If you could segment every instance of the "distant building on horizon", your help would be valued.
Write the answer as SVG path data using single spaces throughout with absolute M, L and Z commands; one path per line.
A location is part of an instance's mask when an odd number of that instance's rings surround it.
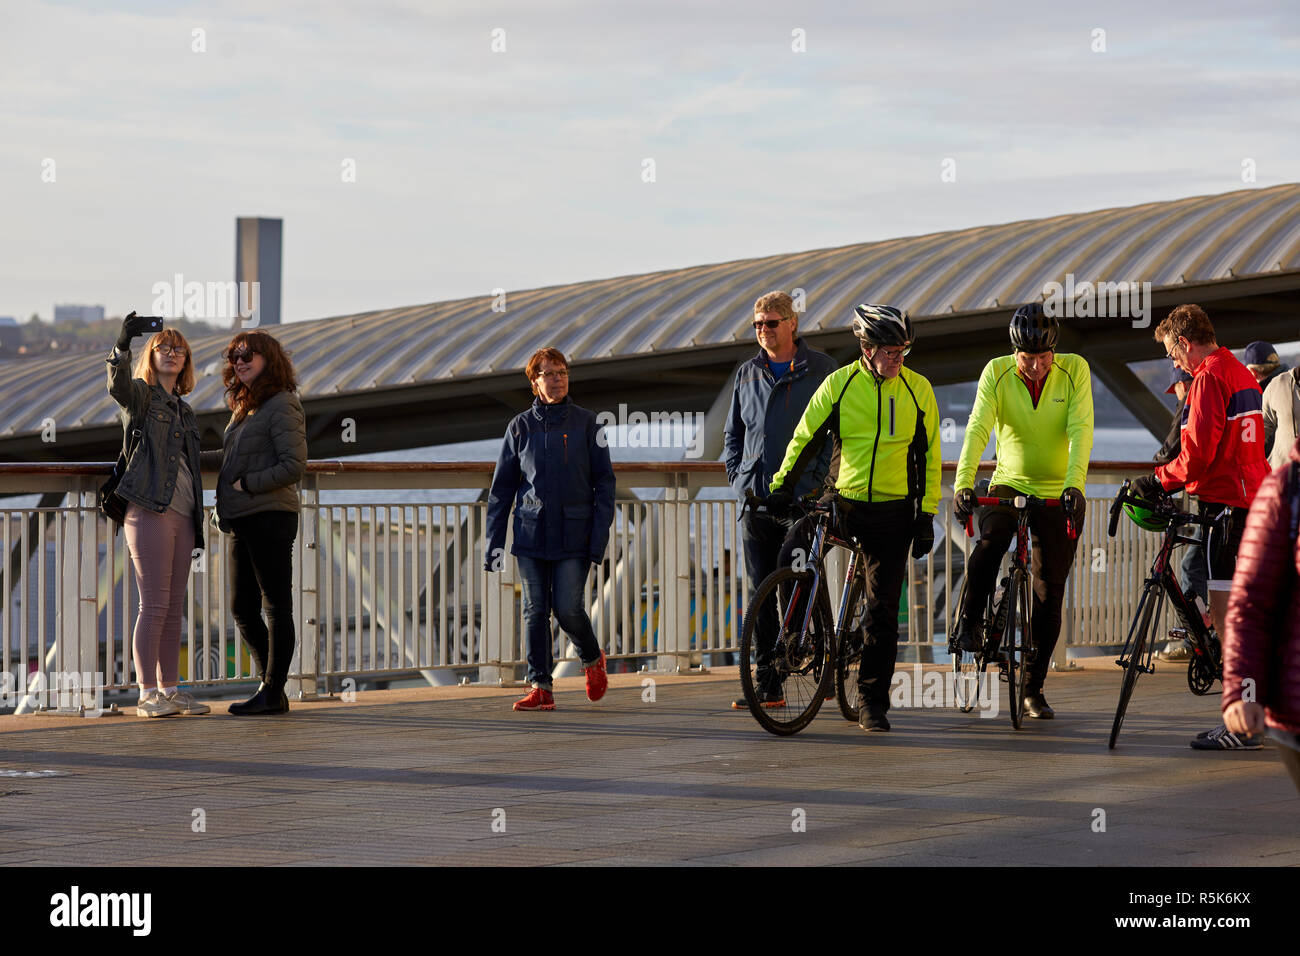
M 102 321 L 105 316 L 105 308 L 101 305 L 64 305 L 54 304 L 53 322 L 57 323 L 65 321 L 80 321 L 88 324 L 94 322 Z
M 283 220 L 258 217 L 238 217 L 237 222 L 236 251 L 236 282 L 239 289 L 257 289 L 253 299 L 257 304 L 257 321 L 235 317 L 235 328 L 281 323 L 281 283 Z
M 8 356 L 16 354 L 22 343 L 22 331 L 15 317 L 0 316 L 0 355 Z

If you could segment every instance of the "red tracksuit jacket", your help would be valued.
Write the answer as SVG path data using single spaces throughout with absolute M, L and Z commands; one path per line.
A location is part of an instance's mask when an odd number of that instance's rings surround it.
M 1269 469 L 1264 454 L 1265 441 L 1261 391 L 1252 374 L 1226 347 L 1220 347 L 1196 368 L 1183 412 L 1181 453 L 1173 462 L 1155 469 L 1155 474 L 1167 490 L 1175 490 L 1185 485 L 1189 493 L 1207 502 L 1248 508 Z

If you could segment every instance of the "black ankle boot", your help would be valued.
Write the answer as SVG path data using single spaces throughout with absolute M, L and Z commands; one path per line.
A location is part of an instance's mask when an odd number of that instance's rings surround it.
M 269 714 L 280 714 L 287 713 L 289 709 L 287 698 L 282 688 L 277 692 L 265 684 L 260 684 L 256 694 L 248 700 L 230 705 L 229 713 L 239 716 Z

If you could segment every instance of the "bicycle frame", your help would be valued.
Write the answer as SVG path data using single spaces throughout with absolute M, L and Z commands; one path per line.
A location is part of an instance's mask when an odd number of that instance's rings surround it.
M 987 507 L 1008 506 L 1016 509 L 1017 519 L 1015 539 L 1016 545 L 1010 569 L 1011 586 L 1004 590 L 1003 602 L 1013 596 L 1018 577 L 1028 582 L 1033 580 L 1030 568 L 1030 535 L 1028 524 L 1031 504 L 1035 503 L 1047 506 L 1061 506 L 1057 499 L 1041 499 L 1025 495 L 1017 495 L 1011 498 L 977 496 L 976 502 L 980 506 Z M 1072 540 L 1078 536 L 1071 516 L 1067 515 L 1067 534 Z M 1000 631 L 986 636 L 997 640 L 990 645 L 995 654 L 1003 636 Z M 968 536 L 974 536 L 973 519 L 972 515 L 967 518 L 966 528 Z M 1000 616 L 1001 604 L 993 606 L 994 619 Z
M 781 737 L 796 733 L 813 720 L 825 699 L 838 699 L 841 714 L 849 721 L 859 720 L 856 675 L 861 653 L 849 632 L 856 605 L 855 589 L 870 586 L 864 575 L 866 557 L 859 545 L 836 534 L 838 507 L 834 500 L 809 510 L 800 522 L 811 531 L 806 562 L 801 557 L 773 571 L 761 582 L 746 614 L 741 640 L 741 681 L 749 709 L 762 728 Z M 824 559 L 828 547 L 841 547 L 850 552 L 837 614 L 831 614 Z M 781 613 L 771 620 L 775 630 L 770 669 L 762 680 L 778 682 L 786 688 L 779 699 L 760 689 L 759 669 L 770 665 L 757 663 L 766 653 L 759 622 L 763 606 Z M 828 682 L 835 686 L 834 698 L 828 697 Z
M 1013 728 L 1020 729 L 1024 708 L 1023 692 L 1034 650 L 1031 626 L 1031 587 L 1029 519 L 1032 505 L 1061 506 L 1061 501 L 1019 494 L 1009 498 L 979 496 L 975 502 L 982 507 L 1012 507 L 1016 514 L 1015 549 L 1002 597 L 996 604 L 990 599 L 985 609 L 986 619 L 983 646 L 972 651 L 976 673 L 982 673 L 988 664 L 996 662 L 1001 679 L 1008 684 L 1011 700 L 1009 711 Z M 1001 653 L 1011 609 L 1019 604 L 1020 609 L 1016 616 L 1016 638 L 1005 653 Z M 966 673 L 960 650 L 954 650 L 954 672 Z M 1067 534 L 1072 540 L 1077 536 L 1072 514 L 1066 513 Z M 973 514 L 967 517 L 966 528 L 968 536 L 974 536 Z M 978 700 L 978 684 L 971 701 Z M 959 702 L 964 712 L 972 709 Z
M 1200 544 L 1200 539 L 1179 533 L 1181 526 L 1196 524 L 1205 527 L 1212 523 L 1198 516 L 1180 512 L 1169 519 L 1171 523 L 1143 586 L 1143 594 L 1120 657 L 1121 661 L 1128 657 L 1135 635 L 1135 630 L 1142 618 L 1142 610 L 1149 595 L 1155 594 L 1157 602 L 1152 617 L 1153 621 L 1158 620 L 1165 598 L 1191 626 L 1198 653 L 1208 652 L 1210 633 L 1204 621 L 1201 610 L 1190 601 L 1179 585 L 1172 568 L 1171 559 L 1174 549 L 1181 544 Z M 1144 661 L 1138 666 L 1142 673 L 1154 673 L 1151 661 L 1155 640 L 1148 640 L 1145 648 Z
M 1143 591 L 1120 657 L 1116 662 L 1123 672 L 1120 695 L 1109 737 L 1108 748 L 1114 750 L 1138 676 L 1143 673 L 1153 673 L 1152 659 L 1155 642 L 1155 626 L 1166 598 L 1181 611 L 1190 625 L 1194 637 L 1195 655 L 1189 663 L 1188 681 L 1193 693 L 1205 694 L 1214 681 L 1222 678 L 1221 661 L 1215 661 L 1208 629 L 1200 613 L 1179 587 L 1170 566 L 1170 559 L 1176 545 L 1198 543 L 1197 539 L 1178 533 L 1184 525 L 1197 524 L 1208 532 L 1217 521 L 1183 511 L 1165 496 L 1153 502 L 1130 495 L 1130 481 L 1124 481 L 1112 504 L 1107 535 L 1114 537 L 1123 505 L 1132 504 L 1150 509 L 1153 514 L 1168 521 L 1161 547 L 1143 586 Z
M 830 529 L 838 524 L 838 508 L 833 500 L 828 509 L 819 513 L 809 556 L 809 568 L 813 571 L 810 592 L 814 596 L 818 594 L 824 580 L 823 561 L 827 545 L 849 551 L 849 558 L 835 620 L 832 645 L 829 649 L 832 661 L 843 636 L 849 619 L 850 610 L 848 605 L 854 579 L 864 555 L 858 546 L 833 534 Z M 802 634 L 807 635 L 815 601 L 808 600 L 801 629 Z
M 1029 570 L 1029 549 L 1030 545 L 1027 500 L 1023 505 L 1024 496 L 1019 496 L 1015 499 L 979 498 L 978 503 L 985 506 L 1010 503 L 1017 508 L 1016 545 L 1009 572 L 1009 586 L 1005 586 L 1001 601 L 992 607 L 993 621 L 1006 620 L 1003 609 L 1006 602 L 1013 600 L 1021 580 L 1028 581 L 1032 579 Z M 1005 628 L 1005 623 L 1002 628 L 986 634 L 986 649 L 991 657 L 996 657 L 999 651 Z M 1005 675 L 1005 665 L 1002 670 Z

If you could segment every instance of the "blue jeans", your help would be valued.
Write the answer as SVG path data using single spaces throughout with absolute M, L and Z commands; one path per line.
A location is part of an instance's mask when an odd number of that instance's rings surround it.
M 585 558 L 550 560 L 516 556 L 523 590 L 523 607 L 527 646 L 527 681 L 534 686 L 547 690 L 551 688 L 553 667 L 551 618 L 552 612 L 559 624 L 576 646 L 585 667 L 599 662 L 601 652 L 583 601 L 583 591 L 591 562 Z

